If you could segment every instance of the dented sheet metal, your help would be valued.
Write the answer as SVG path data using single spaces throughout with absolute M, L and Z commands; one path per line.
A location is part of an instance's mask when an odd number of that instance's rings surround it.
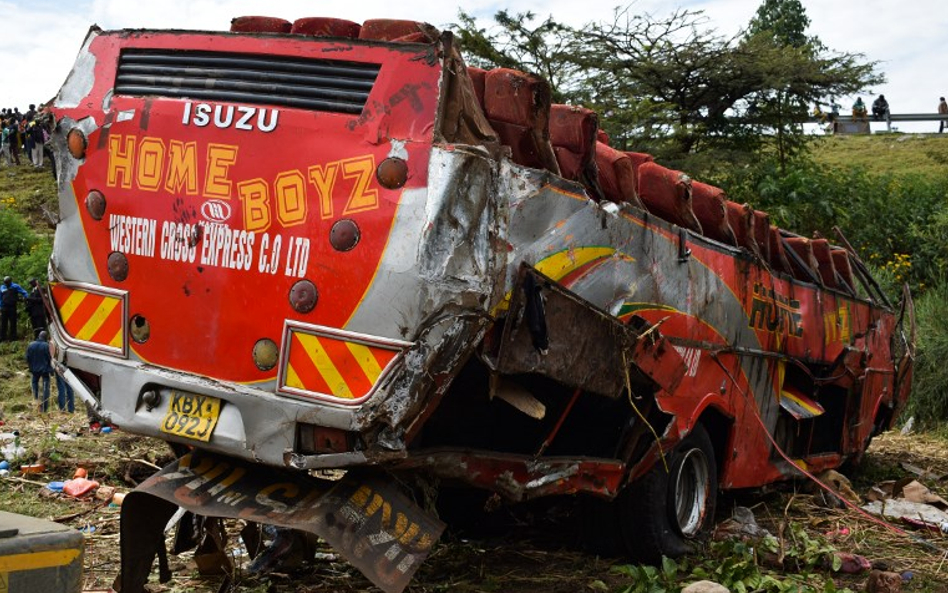
M 310 532 L 324 539 L 385 593 L 400 593 L 441 535 L 445 525 L 421 510 L 388 481 L 369 473 L 350 473 L 336 483 L 314 479 L 303 473 L 268 469 L 237 459 L 194 451 L 167 466 L 138 487 L 126 498 L 133 503 L 122 507 L 122 559 L 121 592 L 136 593 L 141 591 L 155 557 L 163 558 L 161 530 L 177 506 L 202 515 L 263 523 Z
M 615 317 L 597 308 L 526 264 L 521 269 L 518 286 L 514 291 L 508 317 L 514 321 L 506 324 L 496 364 L 498 372 L 507 374 L 526 373 L 539 373 L 572 387 L 613 398 L 619 397 L 630 382 L 637 382 L 644 375 L 668 392 L 673 391 L 684 375 L 685 366 L 678 352 L 665 343 L 661 335 L 643 320 L 640 328 L 621 322 Z M 623 370 L 636 374 L 632 380 Z

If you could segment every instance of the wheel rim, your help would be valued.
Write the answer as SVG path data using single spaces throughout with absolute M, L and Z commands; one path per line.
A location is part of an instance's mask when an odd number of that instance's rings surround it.
M 690 537 L 695 535 L 699 532 L 704 521 L 707 510 L 709 491 L 709 472 L 708 461 L 703 451 L 697 448 L 688 451 L 682 459 L 675 480 L 675 516 L 679 530 L 685 536 Z

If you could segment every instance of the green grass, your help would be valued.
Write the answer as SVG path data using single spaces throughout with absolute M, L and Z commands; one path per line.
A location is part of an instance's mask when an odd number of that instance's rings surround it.
M 816 140 L 813 145 L 813 157 L 816 162 L 835 167 L 859 166 L 872 173 L 888 174 L 913 173 L 924 175 L 944 175 L 948 169 L 948 134 L 891 134 L 827 136 Z

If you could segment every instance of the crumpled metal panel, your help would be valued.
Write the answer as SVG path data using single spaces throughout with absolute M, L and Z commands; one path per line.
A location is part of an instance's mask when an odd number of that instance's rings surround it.
M 126 497 L 122 512 L 121 535 L 122 571 L 118 580 L 122 593 L 142 593 L 154 560 L 159 557 L 163 577 L 168 577 L 162 530 L 165 523 L 178 507 L 206 516 L 239 519 L 310 532 L 324 539 L 385 593 L 401 593 L 444 530 L 444 524 L 420 509 L 386 480 L 370 474 L 360 475 L 351 471 L 337 483 L 317 480 L 304 473 L 265 469 L 233 458 L 217 456 L 196 450 L 173 462 L 141 484 Z
M 514 291 L 495 366 L 496 371 L 503 374 L 533 373 L 542 375 L 565 385 L 613 398 L 619 397 L 626 388 L 639 384 L 643 378 L 652 379 L 656 386 L 669 392 L 674 391 L 686 370 L 678 352 L 668 344 L 656 329 L 648 326 L 636 328 L 621 322 L 615 317 L 590 305 L 529 267 L 522 267 L 520 281 Z

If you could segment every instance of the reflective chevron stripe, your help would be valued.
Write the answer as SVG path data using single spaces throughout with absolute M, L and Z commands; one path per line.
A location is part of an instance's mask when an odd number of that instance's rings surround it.
M 74 340 L 103 346 L 112 349 L 122 350 L 124 343 L 124 318 L 123 297 L 115 295 L 101 293 L 91 289 L 73 287 L 62 284 L 52 284 L 51 289 L 52 298 L 62 326 L 68 336 Z
M 376 344 L 361 340 L 352 339 L 343 334 L 336 335 L 290 329 L 285 343 L 288 350 L 284 357 L 285 363 L 281 387 L 286 391 L 302 395 L 326 396 L 348 402 L 360 400 L 370 394 L 382 376 L 385 370 L 402 349 L 398 345 Z

